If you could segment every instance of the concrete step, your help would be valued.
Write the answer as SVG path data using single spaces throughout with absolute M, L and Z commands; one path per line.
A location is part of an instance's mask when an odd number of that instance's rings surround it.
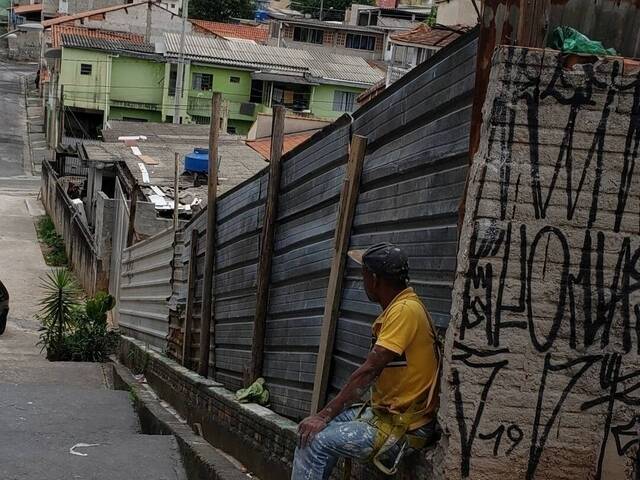
M 186 480 L 175 438 L 171 436 L 125 435 L 102 438 L 79 434 L 75 436 L 43 434 L 16 433 L 9 435 L 3 434 L 4 440 L 0 439 L 0 478 L 10 480 Z M 77 446 L 79 443 L 93 446 Z
M 33 432 L 42 435 L 46 434 L 55 435 L 63 432 L 70 437 L 81 436 L 88 436 L 95 441 L 117 435 L 134 434 L 139 432 L 138 419 L 131 406 L 131 401 L 127 392 L 108 390 L 104 388 L 87 389 L 63 384 L 54 385 L 50 384 L 15 384 L 5 383 L 0 385 L 0 432 L 8 436 L 20 432 Z
M 0 384 L 0 478 L 16 480 L 63 480 L 76 479 L 99 480 L 185 480 L 176 440 L 171 436 L 152 436 L 139 434 L 139 423 L 131 402 L 128 392 L 108 390 L 104 388 L 82 388 L 62 383 L 56 384 Z M 53 370 L 59 364 L 51 364 Z

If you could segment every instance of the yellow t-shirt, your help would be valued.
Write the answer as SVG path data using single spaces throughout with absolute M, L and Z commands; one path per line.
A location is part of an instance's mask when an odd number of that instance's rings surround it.
M 438 403 L 438 392 L 434 392 L 431 404 L 427 405 L 428 394 L 432 383 L 437 381 L 437 359 L 430 315 L 412 288 L 406 288 L 395 298 L 373 324 L 373 333 L 376 344 L 397 354 L 397 358 L 386 366 L 375 383 L 372 393 L 372 401 L 374 406 L 396 413 L 403 413 L 417 401 L 413 411 L 420 411 L 419 419 L 411 424 L 410 429 L 419 428 L 433 419 Z

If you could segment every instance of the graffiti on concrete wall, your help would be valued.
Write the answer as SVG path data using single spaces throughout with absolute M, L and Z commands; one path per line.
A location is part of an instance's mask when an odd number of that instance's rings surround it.
M 457 446 L 458 477 L 474 479 L 474 471 L 518 478 L 640 478 L 640 241 L 640 74 L 624 71 L 622 61 L 600 62 L 569 66 L 556 54 L 506 48 L 498 54 L 492 80 L 494 86 L 483 146 L 472 170 L 472 184 L 462 244 L 465 249 L 464 276 L 457 280 L 454 297 L 459 299 L 458 312 L 454 311 L 448 384 L 453 421 L 449 426 Z

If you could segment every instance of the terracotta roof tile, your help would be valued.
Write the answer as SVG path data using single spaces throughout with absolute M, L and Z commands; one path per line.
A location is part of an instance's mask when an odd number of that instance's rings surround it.
M 145 44 L 143 35 L 127 32 L 121 32 L 68 25 L 53 25 L 51 28 L 51 41 L 52 47 L 57 48 L 63 45 L 63 38 L 81 38 L 103 40 L 125 42 L 130 44 L 141 45 Z
M 430 27 L 425 24 L 420 24 L 410 31 L 397 33 L 389 37 L 393 42 L 436 47 L 444 47 L 468 31 L 470 27 L 458 25 L 447 27 Z
M 317 130 L 299 133 L 287 134 L 284 136 L 283 149 L 283 154 L 287 153 L 311 137 Z M 260 154 L 264 158 L 268 160 L 270 157 L 271 141 L 270 137 L 260 139 L 251 141 L 246 141 L 246 144 Z
M 266 43 L 268 36 L 268 29 L 263 27 L 246 25 L 234 24 L 192 19 L 191 21 L 199 30 L 219 36 L 227 38 L 237 38 L 251 40 L 261 43 Z

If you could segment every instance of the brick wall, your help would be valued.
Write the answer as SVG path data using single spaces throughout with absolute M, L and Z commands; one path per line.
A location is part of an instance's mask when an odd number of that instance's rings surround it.
M 120 361 L 135 374 L 144 374 L 148 383 L 161 398 L 170 404 L 196 431 L 200 430 L 203 436 L 209 443 L 233 456 L 261 479 L 288 479 L 297 439 L 296 434 L 297 424 L 263 407 L 253 404 L 241 404 L 236 401 L 232 392 L 226 389 L 219 383 L 196 374 L 172 360 L 148 348 L 144 343 L 129 337 L 121 337 L 118 355 Z M 412 480 L 416 478 L 432 478 L 432 457 L 435 450 L 431 449 L 408 458 L 395 478 L 399 480 Z M 353 464 L 351 480 L 382 480 L 387 478 L 370 465 Z M 341 464 L 334 471 L 333 480 L 344 479 Z
M 614 57 L 592 63 L 596 57 L 562 57 L 557 53 L 504 47 L 496 51 L 486 103 L 481 147 L 472 165 L 453 296 L 452 318 L 447 335 L 440 419 L 446 434 L 440 450 L 443 456 L 439 477 L 450 479 L 639 479 L 638 439 L 640 434 L 640 186 L 637 159 L 640 136 L 640 77 L 638 65 Z

